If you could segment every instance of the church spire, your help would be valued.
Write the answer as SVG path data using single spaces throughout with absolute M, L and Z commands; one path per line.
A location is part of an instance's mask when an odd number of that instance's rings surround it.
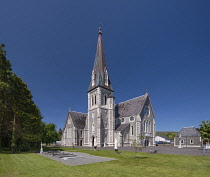
M 102 29 L 103 28 L 99 27 L 99 32 L 97 33 L 102 35 Z
M 104 52 L 102 40 L 102 31 L 101 27 L 99 27 L 98 36 L 97 46 L 94 65 L 92 72 L 92 77 L 88 91 L 88 92 L 99 86 L 107 89 L 113 91 L 110 80 L 109 81 L 108 73 L 106 65 L 105 57 Z

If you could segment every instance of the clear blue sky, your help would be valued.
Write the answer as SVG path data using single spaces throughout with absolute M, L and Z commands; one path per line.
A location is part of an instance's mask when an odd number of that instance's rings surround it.
M 101 23 L 103 30 L 103 40 L 108 71 L 115 93 L 115 104 L 144 94 L 146 89 L 148 89 L 156 116 L 156 127 L 158 131 L 179 131 L 182 127 L 191 126 L 199 127 L 202 120 L 210 120 L 210 0 L 158 0 L 103 0 L 76 0 L 43 0 L 30 1 L 22 0 L 8 0 L 0 2 L 0 43 L 6 44 L 7 58 L 12 62 L 13 71 L 26 82 L 33 95 L 33 99 L 44 117 L 43 121 L 55 123 L 58 128 L 63 128 L 69 108 L 74 111 L 87 112 L 87 91 L 91 77 L 91 72 L 93 67 L 96 47 L 98 27 Z

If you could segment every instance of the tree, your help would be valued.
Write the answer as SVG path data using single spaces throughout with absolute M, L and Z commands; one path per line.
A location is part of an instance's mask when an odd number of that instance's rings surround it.
M 203 123 L 198 126 L 200 126 L 200 130 L 201 136 L 205 142 L 206 141 L 209 142 L 210 140 L 210 121 L 208 120 L 204 121 L 201 122 Z
M 58 140 L 61 141 L 62 137 L 63 131 L 60 127 L 58 133 Z
M 137 139 L 135 140 L 130 139 L 128 140 L 132 141 L 131 146 L 133 149 L 135 153 L 136 155 L 137 153 L 137 152 L 142 150 L 143 144 L 142 146 L 142 141 L 144 138 L 144 136 L 137 136 Z M 140 158 L 138 157 L 136 156 L 136 158 Z
M 2 49 L 6 46 L 4 44 L 0 44 L 0 148 L 3 146 L 7 146 L 8 144 L 8 136 L 9 136 L 12 125 L 11 124 L 12 118 L 11 120 L 12 101 L 12 97 L 10 81 L 12 76 L 11 65 L 9 61 L 9 60 L 6 59 L 6 51 Z
M 47 144 L 45 145 L 48 145 L 55 142 L 57 140 L 58 140 L 59 135 L 57 131 L 56 130 L 56 125 L 52 123 L 48 124 L 47 124 L 43 122 L 43 126 L 42 124 L 43 128 L 42 141 L 43 142 Z
M 26 83 L 24 83 L 22 79 L 12 72 L 10 61 L 6 59 L 6 51 L 2 49 L 5 47 L 2 43 L 0 46 L 0 148 L 3 147 L 10 148 L 14 151 L 28 150 L 29 148 L 37 146 L 41 140 L 41 121 L 42 117 L 39 109 L 34 103 L 32 99 L 32 95 L 30 91 L 27 87 Z
M 166 134 L 166 138 L 167 137 L 172 140 L 173 140 L 177 133 L 175 132 L 170 132 Z

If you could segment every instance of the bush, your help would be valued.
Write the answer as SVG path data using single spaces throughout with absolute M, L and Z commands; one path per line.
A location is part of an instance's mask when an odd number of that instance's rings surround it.
M 26 142 L 16 145 L 11 146 L 11 150 L 13 153 L 17 153 L 26 151 L 30 151 L 31 149 L 30 145 Z

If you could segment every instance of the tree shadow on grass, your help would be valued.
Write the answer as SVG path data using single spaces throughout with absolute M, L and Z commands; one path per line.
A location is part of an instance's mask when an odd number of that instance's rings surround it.
M 21 151 L 23 152 L 20 151 L 14 152 L 8 148 L 9 149 L 4 148 L 6 149 L 2 149 L 1 148 L 0 153 L 5 154 L 23 154 L 36 153 L 40 153 L 40 149 L 33 149 L 29 151 Z M 43 146 L 43 150 L 46 151 L 62 151 L 65 149 L 53 147 L 47 147 Z
M 133 158 L 138 159 L 147 159 L 148 157 L 143 156 L 145 157 L 136 156 Z

